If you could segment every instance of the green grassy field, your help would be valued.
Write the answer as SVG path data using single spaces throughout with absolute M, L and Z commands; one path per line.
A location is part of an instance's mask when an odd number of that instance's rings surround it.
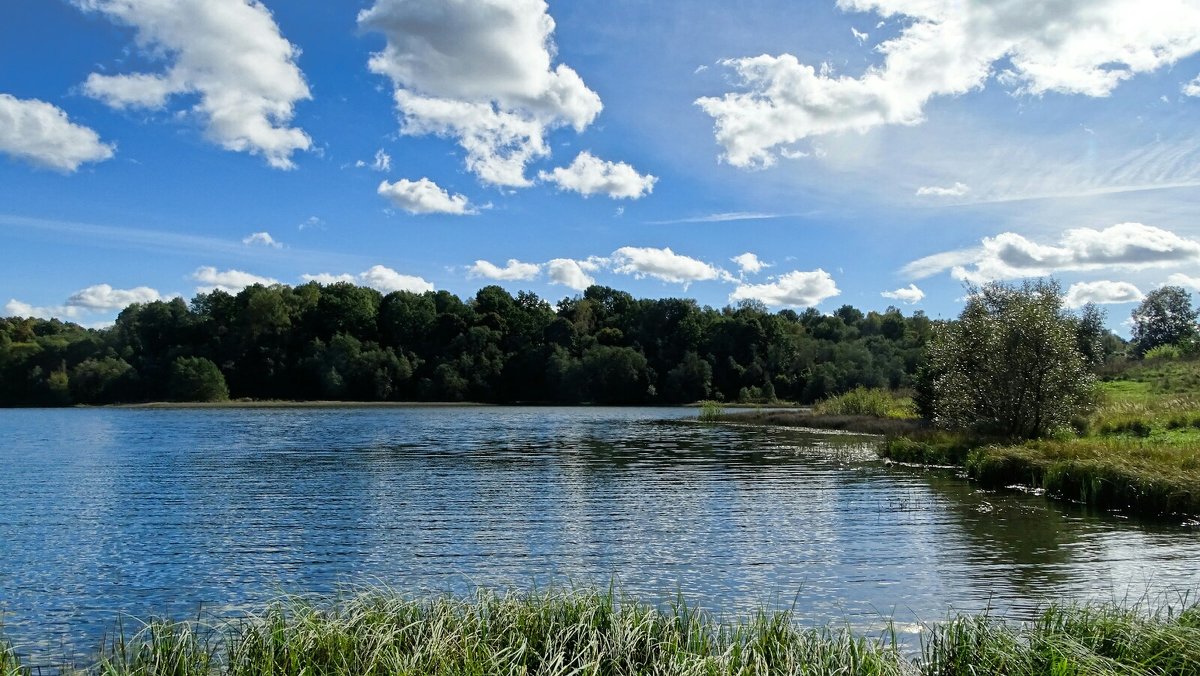
M 152 622 L 133 635 L 111 637 L 89 665 L 60 665 L 62 673 L 114 676 L 194 676 L 222 674 L 237 676 L 493 674 L 588 675 L 706 675 L 833 674 L 954 676 L 959 674 L 1058 675 L 1200 674 L 1200 608 L 1185 606 L 1154 611 L 1114 605 L 1047 608 L 1034 622 L 1008 622 L 987 615 L 961 616 L 923 628 L 918 645 L 901 646 L 892 630 L 868 637 L 841 627 L 803 628 L 789 612 L 761 612 L 732 623 L 718 622 L 711 614 L 680 604 L 661 610 L 612 593 L 582 592 L 500 596 L 485 592 L 470 598 L 405 599 L 386 591 L 370 591 L 341 601 L 283 600 L 246 619 L 220 622 Z M 31 673 L 10 650 L 0 650 L 0 676 L 15 676 Z
M 921 430 L 891 437 L 883 446 L 882 455 L 895 461 L 962 465 L 972 479 L 988 487 L 1019 485 L 1043 489 L 1055 497 L 1152 516 L 1200 515 L 1200 361 L 1162 361 L 1135 363 L 1107 371 L 1097 386 L 1097 405 L 1093 414 L 1052 438 L 1014 444 L 950 433 Z

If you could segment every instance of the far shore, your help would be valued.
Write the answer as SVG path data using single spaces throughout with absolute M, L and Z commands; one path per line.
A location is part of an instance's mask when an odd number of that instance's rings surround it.
M 260 408 L 274 409 L 297 408 L 443 408 L 493 407 L 498 405 L 477 402 L 369 402 L 323 400 L 311 401 L 275 400 L 230 400 L 213 402 L 148 402 L 91 407 L 83 406 L 75 408 L 161 409 Z
M 278 409 L 333 408 L 425 408 L 516 407 L 523 406 L 553 408 L 587 408 L 604 407 L 627 408 L 699 408 L 701 403 L 644 406 L 640 405 L 572 404 L 558 404 L 542 402 L 515 402 L 503 404 L 480 402 L 367 401 L 313 400 L 261 400 L 239 399 L 234 400 L 207 402 L 180 402 L 162 401 L 106 405 L 98 406 L 78 405 L 71 408 L 162 409 L 204 409 L 217 408 L 221 409 L 256 408 Z M 780 403 L 776 404 L 723 404 L 721 408 L 734 409 L 750 409 L 764 411 L 795 411 L 804 409 L 796 405 Z

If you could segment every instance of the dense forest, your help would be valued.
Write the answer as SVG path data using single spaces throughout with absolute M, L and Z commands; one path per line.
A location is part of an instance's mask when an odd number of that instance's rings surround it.
M 635 404 L 692 402 L 697 400 L 758 401 L 781 399 L 809 402 L 859 386 L 909 387 L 934 325 L 921 311 L 905 317 L 898 309 L 866 313 L 847 305 L 828 315 L 815 310 L 770 312 L 757 302 L 716 309 L 685 299 L 637 299 L 622 291 L 596 285 L 554 307 L 536 295 L 488 285 L 467 302 L 446 291 L 386 294 L 345 283 L 326 285 L 311 283 L 300 286 L 252 286 L 235 295 L 219 291 L 197 295 L 190 304 L 181 299 L 133 305 L 123 310 L 111 328 L 96 330 L 54 320 L 10 318 L 0 320 L 0 405 L 56 405 L 237 398 L 296 400 L 447 401 Z

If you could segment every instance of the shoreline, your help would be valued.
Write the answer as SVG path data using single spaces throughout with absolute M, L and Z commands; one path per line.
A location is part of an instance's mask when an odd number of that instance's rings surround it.
M 1200 662 L 1200 606 L 1183 602 L 1163 609 L 1142 603 L 1048 604 L 1027 622 L 988 613 L 950 613 L 944 621 L 917 624 L 918 644 L 904 640 L 894 623 L 884 632 L 866 632 L 833 623 L 806 627 L 792 610 L 761 611 L 728 619 L 720 613 L 682 603 L 660 608 L 615 590 L 499 594 L 481 589 L 473 595 L 411 597 L 369 588 L 350 597 L 286 597 L 243 617 L 150 621 L 130 636 L 121 624 L 83 664 L 67 656 L 58 664 L 34 664 L 0 637 L 0 674 L 66 673 L 116 676 L 154 673 L 209 674 L 256 675 L 432 673 L 745 674 L 842 673 L 846 674 L 948 676 L 961 674 L 1134 673 L 1192 674 Z

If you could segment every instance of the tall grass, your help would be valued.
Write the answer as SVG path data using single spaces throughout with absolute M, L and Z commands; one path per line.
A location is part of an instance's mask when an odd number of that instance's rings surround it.
M 22 676 L 23 672 L 20 661 L 15 651 L 11 646 L 0 640 L 0 676 Z
M 821 415 L 862 416 L 897 419 L 912 419 L 918 416 L 911 398 L 898 395 L 888 390 L 880 388 L 866 388 L 861 386 L 851 391 L 822 400 L 815 405 L 814 412 Z
M 985 615 L 959 616 L 923 630 L 919 647 L 901 648 L 892 632 L 866 637 L 844 628 L 801 628 L 790 612 L 758 612 L 736 623 L 724 623 L 681 602 L 661 610 L 612 593 L 588 592 L 509 595 L 482 593 L 474 597 L 407 600 L 389 592 L 371 591 L 334 603 L 292 598 L 273 604 L 258 615 L 217 626 L 195 623 L 152 622 L 127 640 L 120 633 L 106 644 L 94 665 L 72 673 L 102 676 L 340 675 L 514 674 L 616 676 L 640 674 L 682 675 L 859 674 L 872 676 L 901 675 L 1007 674 L 1017 676 L 1051 674 L 1200 674 L 1200 608 L 1146 612 L 1136 605 L 1052 606 L 1031 623 L 1007 622 Z M 0 675 L 26 674 L 10 652 L 0 652 Z
M 723 412 L 723 407 L 720 402 L 709 400 L 705 400 L 700 402 L 699 420 L 703 422 L 714 422 L 720 419 Z

